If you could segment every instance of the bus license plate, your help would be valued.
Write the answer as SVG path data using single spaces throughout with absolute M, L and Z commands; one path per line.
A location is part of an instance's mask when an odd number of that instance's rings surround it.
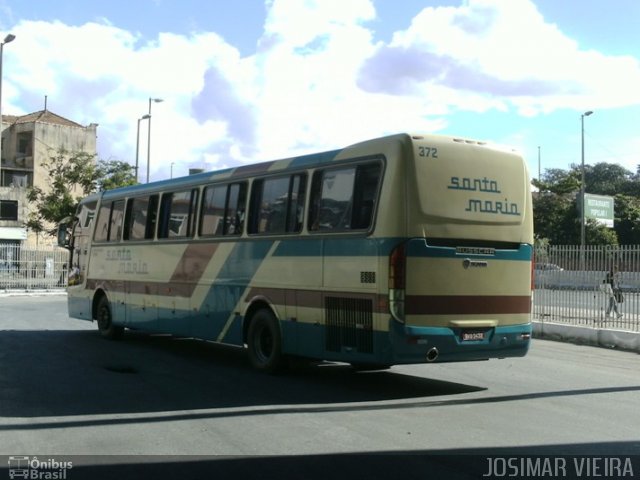
M 461 338 L 463 342 L 472 341 L 483 341 L 485 338 L 485 332 L 483 331 L 463 331 L 462 334 Z

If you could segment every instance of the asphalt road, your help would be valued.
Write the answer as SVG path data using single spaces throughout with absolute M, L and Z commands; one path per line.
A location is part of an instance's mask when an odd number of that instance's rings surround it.
M 455 454 L 496 455 L 636 455 L 640 453 L 640 355 L 629 352 L 535 340 L 528 357 L 472 363 L 399 366 L 384 372 L 355 373 L 345 364 L 295 365 L 287 374 L 272 376 L 253 372 L 242 350 L 196 341 L 128 332 L 120 343 L 100 339 L 95 324 L 67 318 L 65 296 L 46 297 L 0 297 L 0 455 L 218 455 L 215 465 L 246 473 L 254 467 L 262 467 L 261 479 L 284 464 L 296 478 L 311 478 L 295 469 L 319 473 L 326 469 L 347 471 L 345 462 L 356 457 L 341 454 L 385 453 L 349 466 L 363 472 L 383 473 L 393 455 L 411 453 L 415 468 L 428 468 L 419 459 Z M 444 458 L 434 468 L 453 479 L 465 463 Z M 181 463 L 162 460 L 163 470 Z M 290 464 L 291 458 L 305 459 L 305 464 Z M 194 456 L 193 465 L 207 465 Z M 93 478 L 109 478 L 94 471 Z

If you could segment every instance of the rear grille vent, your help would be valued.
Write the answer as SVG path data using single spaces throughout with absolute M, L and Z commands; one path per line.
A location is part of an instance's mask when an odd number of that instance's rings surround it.
M 325 297 L 326 325 L 326 350 L 340 352 L 344 348 L 363 353 L 373 353 L 373 304 L 371 299 L 332 297 Z
M 376 272 L 372 271 L 363 271 L 361 272 L 360 273 L 360 279 L 361 283 L 366 283 L 375 284 L 376 282 Z

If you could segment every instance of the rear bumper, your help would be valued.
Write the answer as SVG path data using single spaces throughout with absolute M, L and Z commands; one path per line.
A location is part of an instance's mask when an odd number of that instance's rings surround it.
M 418 327 L 406 326 L 393 321 L 390 326 L 391 358 L 389 363 L 394 364 L 413 363 L 470 361 L 496 358 L 519 357 L 526 355 L 531 344 L 532 323 L 489 328 L 484 329 L 484 340 L 462 341 L 462 329 L 446 327 Z M 428 354 L 431 360 L 427 359 Z

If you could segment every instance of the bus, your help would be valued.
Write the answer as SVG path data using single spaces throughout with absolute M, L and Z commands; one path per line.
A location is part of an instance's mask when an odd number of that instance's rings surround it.
M 531 342 L 532 258 L 533 247 L 532 202 L 526 161 L 514 150 L 468 139 L 436 135 L 397 134 L 358 143 L 341 149 L 115 189 L 93 194 L 82 200 L 72 223 L 60 225 L 59 243 L 70 249 L 68 306 L 70 317 L 96 322 L 102 336 L 117 339 L 128 329 L 206 340 L 246 348 L 252 366 L 268 373 L 279 369 L 291 357 L 348 363 L 359 369 L 383 369 L 395 364 L 469 361 L 525 356 Z

